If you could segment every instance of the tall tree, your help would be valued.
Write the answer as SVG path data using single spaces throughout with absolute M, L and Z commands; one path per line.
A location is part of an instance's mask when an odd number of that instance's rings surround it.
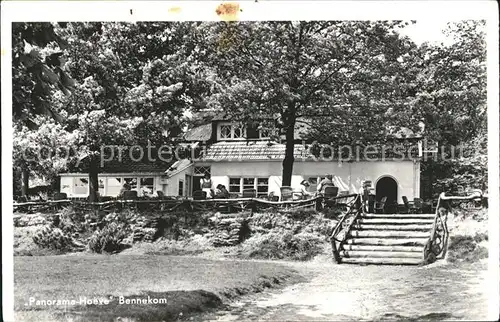
M 12 96 L 12 111 L 15 137 L 28 137 L 27 131 L 37 132 L 41 120 L 52 122 L 38 116 L 45 115 L 58 122 L 62 122 L 62 117 L 51 107 L 51 99 L 54 94 L 60 92 L 69 95 L 74 86 L 74 82 L 67 72 L 65 61 L 65 51 L 67 44 L 55 31 L 55 26 L 50 23 L 13 23 L 12 34 L 12 83 L 13 87 Z M 16 158 L 19 154 L 14 153 L 14 172 L 19 169 L 22 173 L 21 195 L 26 195 L 29 189 L 30 161 L 24 162 Z M 60 29 L 65 24 L 60 24 Z
M 336 116 L 369 106 L 377 108 L 400 98 L 394 86 L 399 81 L 393 72 L 399 70 L 398 59 L 410 49 L 413 44 L 406 38 L 400 37 L 396 30 L 400 23 L 383 21 L 320 21 L 314 22 L 301 21 L 297 22 L 236 22 L 211 24 L 199 30 L 208 44 L 205 48 L 211 58 L 207 60 L 215 72 L 214 81 L 216 92 L 208 102 L 209 107 L 225 111 L 238 121 L 278 119 L 278 124 L 287 142 L 282 174 L 283 185 L 290 185 L 293 171 L 294 155 L 294 129 L 299 118 L 314 116 Z
M 89 199 L 93 202 L 97 197 L 101 153 L 103 146 L 140 144 L 144 146 L 150 142 L 157 144 L 168 142 L 180 131 L 183 120 L 183 114 L 196 95 L 192 85 L 196 83 L 195 71 L 189 63 L 190 43 L 187 37 L 191 24 L 171 23 L 71 23 L 61 32 L 70 45 L 68 65 L 78 83 L 74 95 L 69 98 L 60 97 L 57 105 L 59 110 L 64 111 L 68 114 L 67 130 L 79 132 L 77 143 L 80 152 L 84 153 L 88 162 L 89 176 Z

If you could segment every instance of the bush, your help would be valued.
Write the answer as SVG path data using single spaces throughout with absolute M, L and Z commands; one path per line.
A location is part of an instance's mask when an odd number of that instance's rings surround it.
M 73 242 L 71 238 L 64 233 L 61 229 L 54 227 L 50 225 L 47 225 L 37 231 L 33 236 L 33 240 L 35 244 L 42 248 L 61 251 L 70 251 L 73 247 Z
M 478 241 L 485 237 L 477 233 L 476 237 L 460 235 L 454 236 L 450 236 L 450 240 L 448 250 L 448 261 L 451 262 L 463 261 L 468 262 L 474 262 L 488 257 L 488 251 L 485 247 L 478 245 Z
M 266 234 L 256 234 L 247 240 L 242 244 L 243 248 L 242 252 L 240 253 L 241 257 L 248 258 L 273 259 L 308 260 L 322 252 L 324 241 L 319 235 L 308 233 L 301 233 L 294 235 L 290 232 L 285 233 L 276 231 Z
M 117 252 L 123 250 L 124 246 L 122 243 L 125 238 L 127 234 L 124 226 L 111 222 L 102 229 L 95 232 L 90 238 L 88 244 L 89 249 L 93 252 L 98 253 L 110 253 Z

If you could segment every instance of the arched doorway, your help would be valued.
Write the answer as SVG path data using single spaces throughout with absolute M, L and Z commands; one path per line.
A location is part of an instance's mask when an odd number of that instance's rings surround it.
M 376 200 L 379 201 L 383 196 L 387 197 L 386 205 L 392 205 L 397 204 L 398 196 L 398 185 L 395 179 L 388 176 L 384 176 L 377 181 L 376 186 Z

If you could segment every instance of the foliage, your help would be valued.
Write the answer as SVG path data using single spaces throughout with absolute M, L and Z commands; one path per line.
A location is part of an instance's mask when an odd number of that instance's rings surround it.
M 309 233 L 300 233 L 295 235 L 291 232 L 279 232 L 275 231 L 265 234 L 261 234 L 259 233 L 252 236 L 243 243 L 242 246 L 241 256 L 250 258 L 275 259 L 309 260 L 310 259 L 322 252 L 324 241 L 318 235 Z
M 118 224 L 111 222 L 102 229 L 95 232 L 90 238 L 88 244 L 89 249 L 93 252 L 98 253 L 111 253 L 119 251 L 123 248 L 122 242 L 126 237 L 126 233 L 122 224 Z
M 33 128 L 40 124 L 33 117 L 40 115 L 47 115 L 56 120 L 61 121 L 61 117 L 51 106 L 52 95 L 59 90 L 68 96 L 74 87 L 74 80 L 69 76 L 65 60 L 65 51 L 67 44 L 55 31 L 55 26 L 50 23 L 23 23 L 18 22 L 12 24 L 12 54 L 13 90 L 12 94 L 13 102 L 12 112 L 15 123 Z
M 382 21 L 371 22 L 351 21 L 319 21 L 311 22 L 302 21 L 298 22 L 250 22 L 216 23 L 200 31 L 207 40 L 208 63 L 213 69 L 214 91 L 208 102 L 208 107 L 226 112 L 231 118 L 245 122 L 252 120 L 268 127 L 277 127 L 284 136 L 287 143 L 285 158 L 283 162 L 283 185 L 289 185 L 293 169 L 293 152 L 294 130 L 299 119 L 317 116 L 330 116 L 332 125 L 344 115 L 349 118 L 354 114 L 366 113 L 371 119 L 371 123 L 380 126 L 383 113 L 377 112 L 385 108 L 387 103 L 399 100 L 397 73 L 399 69 L 399 58 L 414 45 L 408 39 L 400 37 L 395 29 L 401 23 Z
M 474 262 L 488 257 L 488 249 L 485 247 L 478 244 L 481 242 L 483 236 L 470 236 L 458 235 L 456 236 L 450 236 L 450 243 L 449 241 L 447 260 L 450 262 L 464 261 L 467 262 Z
M 53 225 L 47 225 L 37 231 L 33 236 L 33 240 L 39 247 L 61 251 L 70 251 L 73 247 L 73 242 L 71 238 L 67 235 L 60 229 L 52 226 Z

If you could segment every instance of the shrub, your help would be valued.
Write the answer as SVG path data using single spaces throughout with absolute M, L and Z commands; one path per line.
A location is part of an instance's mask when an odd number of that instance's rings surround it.
M 102 229 L 95 232 L 90 238 L 88 244 L 89 249 L 93 252 L 100 253 L 106 252 L 107 253 L 111 253 L 120 251 L 125 247 L 121 244 L 125 238 L 127 234 L 124 226 L 113 222 L 111 222 Z
M 68 251 L 72 249 L 73 243 L 72 239 L 68 236 L 60 229 L 51 225 L 47 225 L 37 231 L 33 236 L 33 240 L 35 244 L 42 248 L 50 249 L 54 250 L 63 251 Z
M 448 250 L 448 261 L 451 262 L 463 261 L 468 262 L 474 262 L 484 258 L 488 258 L 488 250 L 484 247 L 477 244 L 477 241 L 482 237 L 477 235 L 474 237 L 470 236 L 458 235 L 456 236 L 450 236 L 450 240 Z
M 240 255 L 245 258 L 278 259 L 307 260 L 312 258 L 322 252 L 324 242 L 319 235 L 308 233 L 300 233 L 296 235 L 290 232 L 284 233 L 281 231 L 277 231 L 266 234 L 256 234 L 243 243 L 243 249 Z

